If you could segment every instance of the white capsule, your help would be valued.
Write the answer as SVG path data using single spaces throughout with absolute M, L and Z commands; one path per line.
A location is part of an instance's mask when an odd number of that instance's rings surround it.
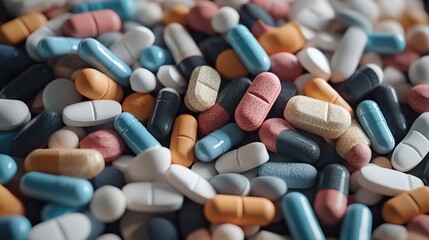
M 202 56 L 201 52 L 197 45 L 189 33 L 181 24 L 175 23 L 171 23 L 165 27 L 164 32 L 164 39 L 165 43 L 170 51 L 176 63 L 179 64 L 183 60 L 189 57 L 196 56 Z

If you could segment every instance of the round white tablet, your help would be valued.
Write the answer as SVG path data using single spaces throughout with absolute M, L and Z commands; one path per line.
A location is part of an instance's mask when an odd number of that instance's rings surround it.
M 317 77 L 319 77 L 324 79 L 328 81 L 331 75 L 331 71 L 329 63 L 326 57 L 321 51 L 317 49 L 312 47 L 308 47 L 300 51 L 297 55 L 298 59 L 301 64 L 308 72 Z
M 66 79 L 56 79 L 51 82 L 44 88 L 42 97 L 44 109 L 54 111 L 60 114 L 62 114 L 64 108 L 72 104 L 82 101 L 83 97 L 78 92 L 73 81 Z
M 115 187 L 111 186 L 104 186 L 97 189 L 95 192 L 90 204 L 90 208 L 91 212 L 96 219 L 103 222 L 109 223 L 117 220 L 124 214 L 126 207 L 126 200 L 124 195 L 121 190 Z
M 138 69 L 134 70 L 130 77 L 130 84 L 133 91 L 143 93 L 149 93 L 155 90 L 157 84 L 157 80 L 155 75 L 153 73 L 148 70 L 144 68 L 136 68 Z

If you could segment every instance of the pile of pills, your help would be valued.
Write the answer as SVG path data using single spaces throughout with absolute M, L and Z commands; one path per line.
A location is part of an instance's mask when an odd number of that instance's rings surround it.
M 429 2 L 421 0 L 85 0 L 1 0 L 0 5 L 0 239 L 9 240 L 180 240 L 317 240 L 330 239 L 353 240 L 417 240 L 429 238 L 429 55 Z

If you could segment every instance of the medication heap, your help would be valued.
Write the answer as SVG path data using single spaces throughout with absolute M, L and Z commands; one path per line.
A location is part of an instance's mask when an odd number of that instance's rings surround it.
M 429 55 L 429 31 L 428 0 L 230 0 L 1 0 L 0 5 L 0 240 L 119 240 L 211 240 L 275 240 L 288 239 L 397 240 L 429 238 L 429 140 Z

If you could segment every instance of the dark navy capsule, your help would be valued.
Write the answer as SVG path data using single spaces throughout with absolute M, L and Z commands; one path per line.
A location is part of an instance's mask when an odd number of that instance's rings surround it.
M 202 66 L 207 65 L 207 64 L 203 56 L 193 56 L 186 58 L 180 62 L 177 66 L 185 78 L 185 79 L 189 80 L 191 77 L 193 70 L 198 67 Z
M 298 91 L 296 85 L 292 83 L 286 82 L 281 82 L 281 91 L 279 95 L 273 105 L 269 113 L 269 116 L 273 118 L 282 118 L 284 117 L 283 113 L 286 105 L 289 100 L 294 96 L 298 94 Z
M 48 83 L 54 79 L 54 75 L 52 69 L 48 66 L 44 64 L 35 64 L 26 70 L 21 74 L 11 81 L 5 86 L 0 90 L 0 98 L 7 99 L 14 99 L 23 101 L 27 101 L 45 87 Z
M 0 69 L 9 70 L 7 71 L 20 70 L 24 70 L 30 66 L 33 62 L 26 52 L 23 50 L 17 47 L 9 45 L 4 44 L 0 44 Z
M 377 103 L 386 120 L 387 123 L 396 141 L 396 142 L 400 142 L 404 138 L 408 131 L 407 124 L 404 114 L 401 112 L 401 108 L 399 103 L 395 89 L 393 87 L 386 85 L 380 85 L 372 91 L 371 95 L 371 99 Z
M 339 223 L 343 217 L 346 211 L 347 205 L 347 200 L 349 189 L 349 181 L 350 175 L 347 169 L 343 165 L 337 164 L 330 164 L 323 169 L 321 173 L 319 182 L 318 191 L 315 198 L 314 205 L 314 210 L 318 218 L 322 225 L 329 226 L 333 226 Z
M 218 56 L 224 51 L 231 48 L 231 47 L 222 37 L 218 36 L 214 36 L 206 39 L 199 44 L 199 47 L 204 56 L 207 61 L 211 66 L 215 66 L 215 63 Z
M 372 214 L 369 208 L 362 204 L 353 204 L 348 207 L 344 218 L 341 225 L 340 234 L 339 240 L 354 240 L 371 239 L 372 223 Z
M 239 12 L 240 18 L 240 23 L 244 25 L 248 28 L 252 30 L 252 28 L 257 21 L 259 20 L 270 26 L 275 26 L 274 20 L 273 19 L 270 14 L 269 14 L 262 8 L 259 5 L 251 3 L 247 3 L 249 4 L 246 4 L 241 8 Z
M 343 82 L 334 86 L 337 91 L 350 105 L 355 106 L 366 97 L 367 97 L 372 90 L 379 86 L 383 79 L 383 73 L 381 69 L 377 65 L 369 64 L 358 69 L 350 78 Z
M 130 19 L 134 16 L 136 7 L 135 9 L 134 1 L 132 0 L 105 0 L 101 1 L 96 1 L 83 3 L 79 5 L 73 9 L 73 12 L 77 13 L 93 11 L 105 9 L 111 9 L 117 13 L 122 19 Z
M 17 134 L 13 139 L 10 147 L 11 155 L 18 157 L 24 157 L 28 155 L 31 151 L 40 147 L 45 143 L 46 143 L 51 134 L 60 129 L 63 125 L 61 117 L 58 113 L 51 111 L 44 111 L 37 116 L 24 126 Z
M 204 215 L 204 206 L 196 203 L 187 199 L 186 198 L 181 208 L 177 214 L 177 223 L 181 233 L 182 239 L 186 239 L 187 236 L 194 231 L 201 228 L 206 228 L 209 226 L 209 222 L 207 220 Z
M 156 99 L 155 105 L 150 115 L 147 126 L 147 130 L 157 139 L 162 140 L 168 137 L 171 131 L 173 123 L 176 117 L 179 108 L 180 102 L 180 97 L 176 90 L 172 88 L 162 88 L 158 93 Z

